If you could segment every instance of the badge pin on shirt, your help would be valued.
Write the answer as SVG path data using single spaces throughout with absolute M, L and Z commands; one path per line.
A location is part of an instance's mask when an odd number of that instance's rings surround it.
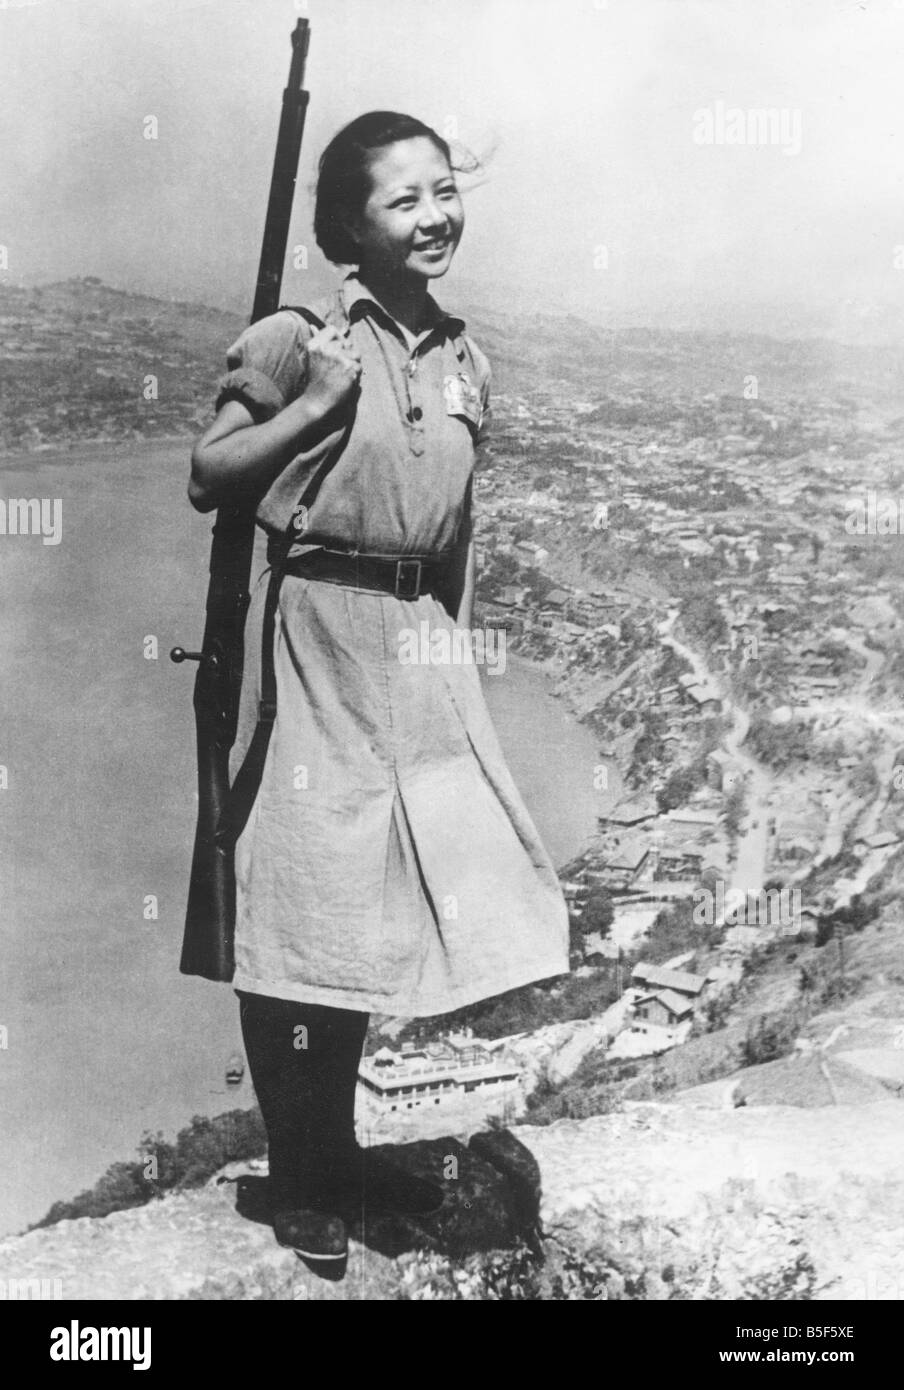
M 481 414 L 481 405 L 479 393 L 464 372 L 444 377 L 444 394 L 447 413 L 455 415 L 462 415 L 477 423 Z

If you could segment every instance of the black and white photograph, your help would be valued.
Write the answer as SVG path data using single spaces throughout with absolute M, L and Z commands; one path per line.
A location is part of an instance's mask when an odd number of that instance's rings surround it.
M 0 1301 L 41 1306 L 50 1335 L 27 1342 L 27 1364 L 110 1361 L 151 1368 L 153 1303 L 589 1301 L 649 1304 L 650 1368 L 675 1369 L 667 1328 L 698 1344 L 694 1363 L 867 1364 L 861 1323 L 904 1295 L 904 0 L 0 0 Z M 240 1336 L 247 1312 L 219 1315 Z

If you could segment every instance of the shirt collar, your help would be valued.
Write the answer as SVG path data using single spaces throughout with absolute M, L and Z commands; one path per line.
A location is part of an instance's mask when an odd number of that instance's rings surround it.
M 342 287 L 346 310 L 350 321 L 366 310 L 368 305 L 376 306 L 380 313 L 393 322 L 392 317 L 359 279 L 355 273 L 351 272 L 346 276 Z M 464 331 L 466 325 L 464 320 L 443 310 L 428 293 L 426 302 L 427 314 L 426 328 L 431 330 L 441 326 L 445 328 L 449 337 L 455 337 Z

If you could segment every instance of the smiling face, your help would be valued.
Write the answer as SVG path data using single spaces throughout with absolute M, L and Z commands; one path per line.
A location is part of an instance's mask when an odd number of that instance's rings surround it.
M 454 176 L 441 150 L 426 136 L 398 141 L 374 152 L 370 165 L 371 192 L 353 232 L 361 254 L 360 266 L 363 275 L 369 271 L 406 280 L 415 277 L 431 280 L 447 273 L 464 228 L 464 213 Z

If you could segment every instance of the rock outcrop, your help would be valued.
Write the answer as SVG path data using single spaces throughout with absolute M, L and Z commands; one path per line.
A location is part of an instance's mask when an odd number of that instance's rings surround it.
M 901 1298 L 904 1293 L 904 1184 L 900 1164 L 904 1132 L 904 1109 L 896 1099 L 861 1105 L 809 1109 L 781 1106 L 720 1110 L 671 1104 L 630 1106 L 626 1113 L 517 1131 L 540 1165 L 543 1187 L 541 1217 L 547 1246 L 611 1271 L 605 1282 L 609 1296 L 659 1299 L 672 1297 L 721 1300 Z
M 0 1242 L 0 1281 L 17 1280 L 23 1298 L 31 1281 L 58 1280 L 64 1298 L 361 1300 L 518 1298 L 605 1299 L 898 1299 L 904 1294 L 904 1107 L 895 1099 L 803 1109 L 795 1106 L 717 1107 L 686 1103 L 636 1104 L 617 1114 L 476 1136 L 466 1150 L 454 1140 L 432 1141 L 395 1150 L 395 1160 L 448 1182 L 447 1208 L 431 1220 L 371 1219 L 356 1228 L 346 1278 L 328 1283 L 275 1243 L 261 1208 L 265 1164 L 225 1171 L 204 1187 L 104 1218 L 69 1221 Z

